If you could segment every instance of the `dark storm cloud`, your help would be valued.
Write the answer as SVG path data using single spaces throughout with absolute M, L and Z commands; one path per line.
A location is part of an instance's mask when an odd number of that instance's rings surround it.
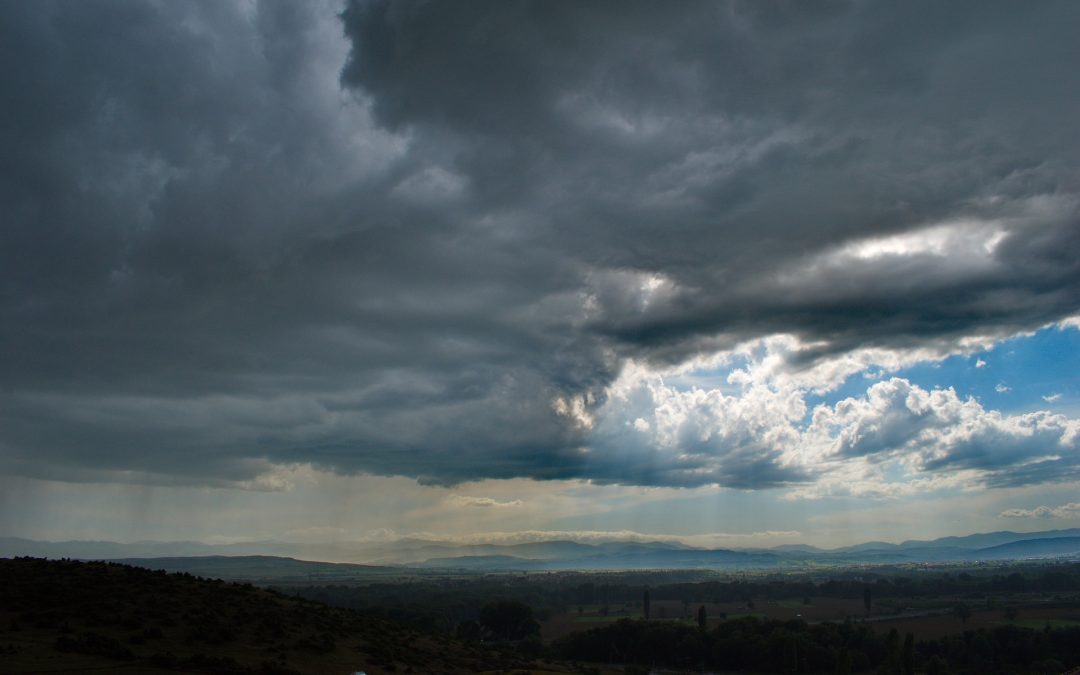
M 546 217 L 547 236 L 585 264 L 665 273 L 682 287 L 677 302 L 630 314 L 617 304 L 594 327 L 627 344 L 650 350 L 681 343 L 693 352 L 698 338 L 724 333 L 793 331 L 829 337 L 838 349 L 965 333 L 979 322 L 1010 328 L 1046 322 L 1076 309 L 1076 162 L 1080 134 L 1070 120 L 1080 109 L 1077 48 L 1069 36 L 1079 10 L 1067 2 L 1020 9 L 1011 3 L 691 3 L 677 11 L 650 3 L 479 3 L 466 10 L 447 4 L 356 3 L 344 15 L 355 48 L 343 79 L 373 94 L 380 122 L 465 146 L 457 163 L 493 201 L 507 196 Z M 883 236 L 979 213 L 981 200 L 995 202 L 990 218 L 1034 195 L 1064 196 L 1059 209 L 1011 231 L 995 257 L 1000 268 L 981 274 L 957 274 L 939 260 L 884 260 L 860 269 L 835 268 L 793 287 L 768 287 L 762 282 L 812 252 L 858 237 Z M 943 288 L 948 296 L 927 305 L 925 294 Z M 1005 288 L 1015 302 L 985 302 Z
M 538 2 L 355 2 L 340 8 L 303 3 L 1 2 L 0 202 L 5 216 L 0 232 L 0 456 L 9 471 L 62 477 L 123 470 L 150 480 L 230 481 L 250 478 L 269 462 L 309 461 L 338 470 L 401 474 L 436 482 L 514 476 L 687 485 L 701 479 L 746 488 L 808 479 L 778 464 L 775 450 L 709 450 L 729 460 L 700 478 L 655 462 L 637 468 L 592 462 L 577 449 L 591 438 L 556 402 L 578 400 L 592 410 L 627 356 L 676 363 L 704 349 L 782 330 L 823 343 L 814 359 L 860 346 L 904 347 L 1032 327 L 1075 313 L 1080 301 L 1080 243 L 1077 239 L 1080 88 L 1076 3 L 686 3 L 675 12 L 663 4 Z M 848 255 L 851 241 L 967 222 L 938 247 L 901 255 Z M 664 291 L 650 300 L 642 284 L 660 279 Z
M 406 474 L 440 482 L 478 475 L 564 477 L 575 469 L 559 457 L 572 434 L 550 406 L 562 388 L 590 387 L 611 366 L 559 330 L 576 310 L 558 295 L 577 291 L 578 273 L 556 259 L 524 250 L 462 214 L 440 185 L 436 162 L 421 152 L 405 153 L 409 140 L 373 129 L 362 103 L 342 93 L 337 78 L 346 54 L 333 8 L 296 4 L 167 3 L 159 5 L 96 3 L 6 3 L 3 31 L 5 86 L 3 192 L 8 220 L 3 229 L 3 460 L 16 471 L 59 476 L 111 470 L 203 479 L 245 479 L 269 461 L 310 461 L 335 468 Z M 529 307 L 543 299 L 546 310 L 533 319 Z

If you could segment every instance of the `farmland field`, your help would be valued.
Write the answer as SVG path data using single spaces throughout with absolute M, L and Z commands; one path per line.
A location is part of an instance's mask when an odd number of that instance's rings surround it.
M 868 623 L 875 631 L 887 633 L 895 628 L 901 635 L 911 632 L 917 639 L 933 639 L 981 628 L 989 629 L 1009 624 L 1024 628 L 1041 629 L 1050 624 L 1051 628 L 1080 626 L 1080 598 L 1070 601 L 1049 603 L 1047 598 L 1026 596 L 1017 599 L 1018 616 L 1010 621 L 1005 614 L 1004 605 L 991 610 L 972 604 L 972 613 L 965 623 L 952 612 L 957 598 L 937 598 L 892 605 L 873 606 Z M 785 620 L 800 619 L 811 624 L 824 622 L 863 621 L 867 617 L 862 600 L 816 597 L 803 600 L 756 601 L 751 609 L 745 602 L 711 603 L 686 603 L 674 601 L 653 601 L 650 620 L 681 622 L 695 625 L 698 607 L 705 605 L 708 625 L 713 626 L 724 620 L 753 616 L 764 619 Z M 644 619 L 641 606 L 609 606 L 606 615 L 602 606 L 595 605 L 553 615 L 541 625 L 542 638 L 547 641 L 615 622 L 621 619 Z

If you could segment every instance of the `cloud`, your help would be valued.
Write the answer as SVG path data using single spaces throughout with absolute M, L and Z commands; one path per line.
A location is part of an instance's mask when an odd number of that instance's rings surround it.
M 831 407 L 817 407 L 808 435 L 828 444 L 824 456 L 862 458 L 878 463 L 892 460 L 915 476 L 943 475 L 958 479 L 961 486 L 975 484 L 1002 486 L 1075 479 L 1079 466 L 1075 458 L 1080 438 L 1080 421 L 1046 412 L 1011 415 L 985 409 L 974 398 L 962 399 L 951 389 L 925 390 L 900 377 L 870 387 L 864 399 L 846 399 Z
M 489 497 L 482 497 L 458 495 L 455 494 L 448 497 L 447 501 L 455 505 L 465 507 L 482 507 L 486 508 L 493 507 L 501 508 L 522 506 L 525 502 L 519 499 L 504 501 L 499 501 Z
M 1076 3 L 834 3 L 819 5 L 694 2 L 675 12 L 645 3 L 345 3 L 120 3 L 5 3 L 0 24 L 0 81 L 8 104 L 1 109 L 0 351 L 0 467 L 12 475 L 287 489 L 287 483 L 259 478 L 300 462 L 336 472 L 408 476 L 429 484 L 516 477 L 681 486 L 715 484 L 741 489 L 826 484 L 828 476 L 873 473 L 872 458 L 909 451 L 912 476 L 969 466 L 985 480 L 1010 480 L 990 465 L 1011 466 L 1026 482 L 1073 474 L 1068 454 L 1052 460 L 1070 420 L 970 414 L 971 434 L 986 433 L 985 462 L 959 422 L 902 432 L 890 418 L 922 420 L 881 389 L 864 399 L 889 403 L 876 429 L 848 420 L 834 431 L 801 429 L 807 390 L 834 390 L 850 373 L 981 350 L 988 344 L 1080 313 L 1077 162 L 1080 73 L 1074 66 Z M 634 367 L 664 374 L 725 357 L 744 366 L 739 346 L 770 343 L 774 351 L 722 389 L 685 390 L 648 378 L 627 389 Z M 970 410 L 937 392 L 916 392 L 950 409 Z M 941 449 L 935 455 L 929 436 L 948 427 Z
M 833 494 L 885 497 L 945 489 L 1019 485 L 1076 479 L 1080 469 L 1076 458 L 1080 440 L 1080 421 L 1046 411 L 1009 416 L 986 408 L 973 398 L 962 399 L 952 388 L 925 389 L 895 376 L 871 385 L 862 396 L 849 396 L 832 404 L 808 405 L 809 389 L 762 373 L 757 364 L 771 360 L 768 351 L 744 370 L 733 370 L 727 379 L 740 385 L 736 388 L 679 388 L 648 368 L 629 368 L 609 390 L 604 405 L 598 409 L 583 454 L 587 472 L 595 481 L 692 486 L 716 484 L 732 488 L 757 489 L 784 486 L 796 488 L 791 494 L 812 497 Z
M 760 531 L 741 533 L 716 532 L 688 535 L 675 535 L 664 533 L 645 533 L 632 530 L 522 530 L 510 532 L 493 531 L 464 535 L 450 535 L 428 532 L 412 532 L 400 535 L 399 539 L 418 539 L 463 544 L 485 544 L 508 545 L 554 541 L 571 541 L 590 544 L 613 542 L 658 542 L 679 543 L 702 548 L 711 548 L 737 546 L 764 546 L 797 541 L 803 534 L 795 530 L 773 531 Z
M 1011 391 L 1011 387 L 1008 386 L 1001 382 L 997 383 L 993 389 L 999 394 L 1004 393 Z
M 1067 503 L 1054 507 L 1044 506 L 1040 506 L 1033 509 L 1022 509 L 1016 508 L 1003 511 L 999 517 L 1005 518 L 1024 519 L 1047 519 L 1051 518 L 1066 519 L 1080 518 L 1080 503 Z
M 742 3 L 696 4 L 676 16 L 639 5 L 617 11 L 482 3 L 467 11 L 436 3 L 406 10 L 390 3 L 353 3 L 344 19 L 354 47 L 343 80 L 374 96 L 376 117 L 391 129 L 409 128 L 433 142 L 470 142 L 474 145 L 464 165 L 483 177 L 500 176 L 489 187 L 562 220 L 586 219 L 590 228 L 557 232 L 585 262 L 666 275 L 678 300 L 627 313 L 636 289 L 598 303 L 597 328 L 654 354 L 665 346 L 682 355 L 712 333 L 790 329 L 828 335 L 838 350 L 869 339 L 886 343 L 955 330 L 934 317 L 966 315 L 977 306 L 1005 309 L 1005 298 L 993 291 L 1033 233 L 1049 226 L 1063 238 L 1076 210 L 1074 197 L 1050 192 L 1019 194 L 993 166 L 1028 144 L 1042 145 L 1016 124 L 1035 111 L 1005 93 L 1021 71 L 1057 67 L 1039 54 L 1064 47 L 1052 26 L 1054 10 L 1023 17 L 1052 40 L 1029 45 L 1028 60 L 1002 73 L 995 50 L 1015 39 L 1011 13 L 955 8 L 934 31 L 919 23 L 914 5 L 901 12 L 878 5 L 839 3 L 826 10 L 763 11 Z M 978 87 L 978 98 L 1004 107 L 978 113 L 954 85 L 970 93 L 977 73 L 992 73 L 1004 90 Z M 992 129 L 1011 139 L 976 157 L 959 149 Z M 873 338 L 856 306 L 882 309 Z M 678 237 L 657 237 L 656 222 L 678 222 Z M 959 128 L 953 116 L 962 109 L 978 116 L 978 123 Z M 995 187 L 978 188 L 962 166 L 988 178 Z M 919 197 L 906 187 L 930 184 L 932 174 L 943 181 Z M 894 134 L 909 112 L 925 124 Z M 814 263 L 788 285 L 783 279 L 805 261 Z M 894 38 L 899 23 L 920 46 Z M 617 230 L 622 246 L 596 246 Z M 792 189 L 784 175 L 799 175 L 806 190 Z M 859 169 L 890 165 L 889 187 L 883 174 Z M 1064 116 L 1041 132 L 1059 135 Z M 767 256 L 744 256 L 767 241 Z M 806 69 L 786 69 L 797 52 Z M 933 288 L 951 288 L 960 294 L 945 299 Z M 476 63 L 495 64 L 478 76 Z M 1057 97 L 1057 87 L 1033 94 Z
M 1053 394 L 1043 395 L 1042 398 L 1044 401 L 1052 403 L 1057 401 L 1061 399 L 1062 395 L 1059 393 L 1055 393 Z
M 978 368 L 983 368 L 987 366 L 987 362 L 981 358 L 976 360 L 975 367 Z
M 739 395 L 727 395 L 719 389 L 692 389 L 684 391 L 665 384 L 662 377 L 645 369 L 629 367 L 609 390 L 604 404 L 597 412 L 597 422 L 589 434 L 583 458 L 587 471 L 594 481 L 686 486 L 716 484 L 738 488 L 767 488 L 810 481 L 813 469 L 792 461 L 784 451 L 797 443 L 798 433 L 795 426 L 807 410 L 797 391 L 777 391 L 765 386 L 750 387 Z

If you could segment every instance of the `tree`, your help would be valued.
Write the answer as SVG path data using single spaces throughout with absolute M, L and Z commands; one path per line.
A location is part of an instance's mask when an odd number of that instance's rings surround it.
M 864 592 L 863 597 L 866 614 L 868 617 L 870 613 L 872 605 L 872 594 L 871 590 L 869 586 L 864 588 Z
M 703 605 L 701 605 L 698 610 L 697 615 L 697 620 L 700 631 L 705 631 L 707 627 L 707 616 L 706 607 Z
M 947 663 L 938 655 L 934 655 L 927 661 L 926 670 L 926 675 L 946 675 L 949 671 Z
M 958 602 L 954 607 L 954 613 L 965 625 L 972 612 L 969 606 L 963 602 Z
M 902 658 L 898 632 L 894 627 L 889 632 L 886 643 L 886 658 L 885 662 L 882 666 L 880 672 L 886 675 L 900 675 Z
M 846 648 L 842 648 L 837 654 L 835 671 L 836 675 L 851 675 L 852 671 L 852 658 L 850 653 Z
M 539 624 L 534 617 L 532 608 L 521 602 L 513 600 L 501 600 L 484 605 L 481 609 L 478 618 L 481 625 L 491 631 L 494 637 L 501 640 L 512 641 L 520 640 L 532 635 L 539 634 L 540 628 Z
M 466 641 L 478 641 L 484 638 L 485 629 L 476 621 L 467 620 L 460 623 L 457 627 L 456 632 L 456 636 L 459 640 Z
M 915 667 L 914 638 L 911 632 L 906 634 L 901 655 L 901 672 L 905 675 L 914 675 Z
M 797 638 L 793 635 L 789 635 L 785 641 L 783 657 L 784 673 L 793 675 L 799 672 L 799 659 Z
M 643 614 L 646 621 L 650 618 L 651 601 L 650 600 L 650 593 L 648 589 L 644 590 L 643 603 Z

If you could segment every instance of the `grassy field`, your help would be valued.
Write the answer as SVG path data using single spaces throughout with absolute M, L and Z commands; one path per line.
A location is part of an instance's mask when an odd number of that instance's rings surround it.
M 756 601 L 752 608 L 744 602 L 714 603 L 685 603 L 678 601 L 652 601 L 650 619 L 656 621 L 683 621 L 696 624 L 698 607 L 705 605 L 708 625 L 714 625 L 723 620 L 751 616 L 779 620 L 802 619 L 809 622 L 830 621 L 842 621 L 847 616 L 862 616 L 864 612 L 862 601 L 827 598 L 814 598 L 809 606 L 800 599 L 774 602 Z M 571 633 L 614 622 L 622 618 L 639 619 L 643 618 L 641 607 L 611 606 L 606 616 L 602 612 L 602 605 L 582 606 L 582 613 L 574 610 L 554 615 L 542 624 L 542 636 L 545 641 L 550 641 Z
M 1048 618 L 1044 619 L 1019 619 L 1011 622 L 1007 621 L 1002 621 L 998 624 L 1009 624 L 1038 630 L 1048 626 L 1052 628 L 1060 628 L 1080 626 L 1080 619 L 1069 619 Z
M 573 618 L 574 623 L 609 623 L 617 621 L 624 618 L 635 619 L 640 619 L 644 617 L 639 613 L 637 614 L 601 615 L 579 615 Z
M 1034 605 L 1021 608 L 1018 618 L 1012 621 L 1007 619 L 1003 610 L 976 609 L 965 623 L 952 613 L 940 615 L 879 621 L 871 624 L 876 631 L 888 631 L 894 628 L 902 634 L 910 632 L 918 639 L 934 639 L 963 632 L 968 630 L 987 629 L 1009 624 L 1024 628 L 1041 629 L 1048 625 L 1052 627 L 1071 627 L 1080 625 L 1080 601 L 1075 606 L 1055 607 L 1043 607 Z

